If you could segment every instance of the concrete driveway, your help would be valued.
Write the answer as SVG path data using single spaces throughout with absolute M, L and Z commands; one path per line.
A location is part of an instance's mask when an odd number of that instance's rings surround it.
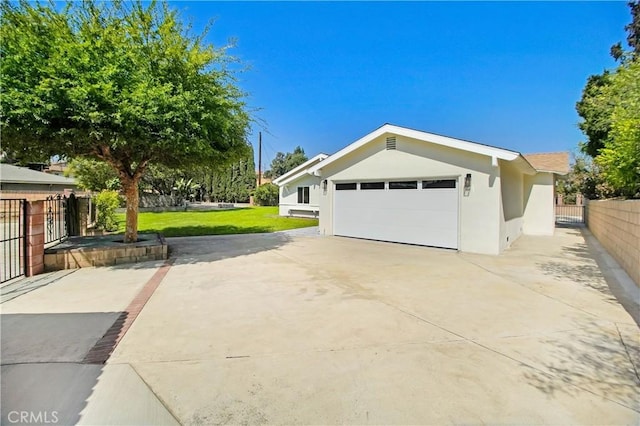
M 171 424 L 172 417 L 184 424 L 444 424 L 456 423 L 563 424 L 637 424 L 640 420 L 640 333 L 636 323 L 611 293 L 579 229 L 558 229 L 555 237 L 522 237 L 502 256 L 472 255 L 428 248 L 333 237 L 317 237 L 283 234 L 182 238 L 168 239 L 176 261 L 117 347 L 101 373 L 124 368 L 152 393 L 144 397 L 156 416 Z M 84 297 L 92 303 L 91 311 L 120 312 L 124 301 L 101 308 L 95 293 L 116 289 L 118 301 L 128 292 L 109 279 L 144 280 L 158 267 L 154 264 L 125 271 L 106 268 L 81 270 L 48 287 L 41 288 L 3 304 L 3 312 L 16 314 L 49 309 L 45 306 L 70 288 L 64 282 L 81 273 L 96 276 L 88 290 L 72 285 L 74 302 L 60 302 L 52 312 L 76 312 Z M 79 415 L 80 423 L 99 420 L 98 412 L 126 412 L 138 397 L 127 397 L 130 387 L 112 376 L 99 394 L 88 392 L 86 408 Z M 102 411 L 91 409 L 96 398 L 101 400 Z M 126 414 L 110 423 L 126 423 Z M 83 417 L 87 409 L 94 417 Z M 130 285 L 132 291 L 144 284 Z
M 636 424 L 640 419 L 640 381 L 638 373 L 640 355 L 638 326 L 611 294 L 578 229 L 559 229 L 555 237 L 523 237 L 503 256 L 479 256 L 427 248 L 343 238 L 292 238 L 282 235 L 171 239 L 177 261 L 109 361 L 131 365 L 182 424 L 426 424 L 459 423 Z

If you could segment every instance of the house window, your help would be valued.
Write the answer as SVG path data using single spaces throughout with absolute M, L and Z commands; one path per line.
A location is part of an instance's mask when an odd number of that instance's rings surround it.
M 385 187 L 385 183 L 383 182 L 362 182 L 360 185 L 360 189 L 363 190 L 378 190 L 382 189 L 382 191 Z
M 307 186 L 303 187 L 298 187 L 297 190 L 297 198 L 298 204 L 309 204 L 309 188 L 310 187 Z
M 390 190 L 401 189 L 417 189 L 417 181 L 399 181 L 397 182 L 389 182 L 389 188 Z
M 450 179 L 446 180 L 428 180 L 422 181 L 422 188 L 424 189 L 447 188 L 456 188 L 456 180 Z
M 341 190 L 356 190 L 357 188 L 357 183 L 337 183 L 336 186 L 336 190 L 340 191 Z

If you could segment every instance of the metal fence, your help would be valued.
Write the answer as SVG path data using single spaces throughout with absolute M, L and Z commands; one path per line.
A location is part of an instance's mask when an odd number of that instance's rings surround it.
M 45 222 L 45 248 L 64 240 L 68 236 L 67 223 L 67 198 L 59 194 L 48 196 L 45 200 L 44 206 Z
M 580 224 L 585 223 L 585 206 L 581 205 L 555 205 L 555 213 L 556 223 L 561 224 Z
M 26 232 L 26 199 L 0 199 L 0 257 L 2 260 L 2 268 L 0 271 L 0 283 L 25 275 L 27 255 Z

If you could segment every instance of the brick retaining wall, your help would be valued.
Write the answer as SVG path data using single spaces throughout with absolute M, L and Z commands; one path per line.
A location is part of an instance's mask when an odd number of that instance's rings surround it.
M 587 202 L 586 213 L 586 223 L 591 232 L 608 252 L 625 270 L 638 286 L 640 286 L 640 200 L 596 200 Z
M 25 273 L 27 277 L 39 274 L 44 271 L 44 264 L 45 220 L 44 201 L 31 201 L 26 204 L 27 212 L 27 220 L 26 227 L 27 233 L 26 237 L 27 249 L 27 261 Z

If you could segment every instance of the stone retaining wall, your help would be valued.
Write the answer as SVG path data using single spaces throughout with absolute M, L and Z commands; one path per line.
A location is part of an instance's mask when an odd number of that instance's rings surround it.
M 147 240 L 129 244 L 119 243 L 117 239 L 123 236 L 111 236 L 72 238 L 57 246 L 45 250 L 44 257 L 44 267 L 46 271 L 81 268 L 85 267 L 112 266 L 121 264 L 142 262 L 154 260 L 163 260 L 168 258 L 168 247 L 161 235 L 155 235 Z M 86 244 L 91 241 L 95 243 Z

